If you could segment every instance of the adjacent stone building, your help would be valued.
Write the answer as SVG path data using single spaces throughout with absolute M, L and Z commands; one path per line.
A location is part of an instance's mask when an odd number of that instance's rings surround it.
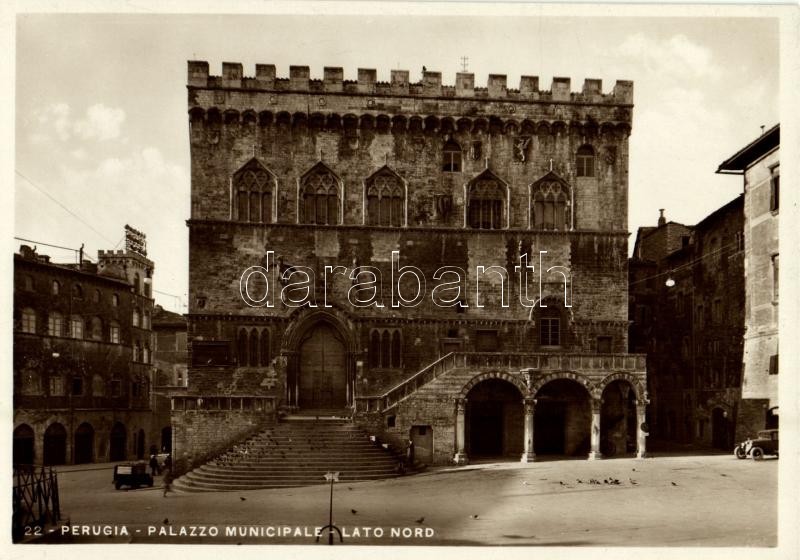
M 715 211 L 693 227 L 665 220 L 662 209 L 657 227 L 644 227 L 639 229 L 629 270 L 630 284 L 631 351 L 647 352 L 651 435 L 663 439 L 730 450 L 734 445 L 735 422 L 739 409 L 742 373 L 742 337 L 744 333 L 744 306 L 743 197 L 740 196 Z
M 187 353 L 187 323 L 185 317 L 177 313 L 171 312 L 156 304 L 153 313 L 152 325 L 154 344 L 153 361 L 154 371 L 153 402 L 156 425 L 161 426 L 161 450 L 167 452 L 172 451 L 171 398 L 185 394 L 188 378 Z
M 154 265 L 143 253 L 130 250 L 99 251 L 97 264 L 81 258 L 79 264 L 58 264 L 24 244 L 14 258 L 14 337 L 13 346 L 14 420 L 13 451 L 15 464 L 70 464 L 143 458 L 151 446 L 159 443 L 152 419 L 151 395 L 152 347 L 151 322 L 153 307 L 151 284 Z
M 778 428 L 778 394 L 779 350 L 778 346 L 779 288 L 779 252 L 780 160 L 779 156 L 780 126 L 776 125 L 720 164 L 718 173 L 744 175 L 744 255 L 745 299 L 744 369 L 741 394 L 742 400 L 737 418 L 737 437 L 741 439 L 763 428 Z
M 325 68 L 322 79 L 311 79 L 309 67 L 291 66 L 288 78 L 278 78 L 275 66 L 257 64 L 254 78 L 244 76 L 242 64 L 224 63 L 221 77 L 210 75 L 207 62 L 188 62 L 188 94 L 191 160 L 189 363 L 187 394 L 172 399 L 175 455 L 189 459 L 218 449 L 287 413 L 346 415 L 380 437 L 401 444 L 411 437 L 422 462 L 444 463 L 484 455 L 533 459 L 535 454 L 590 455 L 644 451 L 643 421 L 647 402 L 645 356 L 628 354 L 627 269 L 628 144 L 633 98 L 633 83 L 619 80 L 610 93 L 603 93 L 600 80 L 586 80 L 580 92 L 572 92 L 570 78 L 555 78 L 548 90 L 540 89 L 537 76 L 522 76 L 518 89 L 509 88 L 505 75 L 489 75 L 487 87 L 477 87 L 473 73 L 458 73 L 454 86 L 443 85 L 440 73 L 424 71 L 420 82 L 411 82 L 408 71 L 392 70 L 389 82 L 378 82 L 376 70 L 358 69 L 358 80 L 345 80 L 342 68 Z

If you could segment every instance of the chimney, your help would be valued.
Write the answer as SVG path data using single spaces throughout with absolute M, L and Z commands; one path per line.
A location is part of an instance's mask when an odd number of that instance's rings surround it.
M 665 209 L 659 209 L 660 215 L 658 219 L 658 227 L 662 226 L 666 224 L 666 219 L 664 215 Z

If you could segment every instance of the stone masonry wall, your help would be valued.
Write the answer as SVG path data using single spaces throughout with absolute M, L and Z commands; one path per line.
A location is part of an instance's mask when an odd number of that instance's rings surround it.
M 266 414 L 262 411 L 204 411 L 173 411 L 171 421 L 173 428 L 173 455 L 176 461 L 182 461 L 186 464 L 190 464 L 213 451 L 221 453 L 228 447 L 254 433 L 274 424 L 276 417 L 272 414 Z

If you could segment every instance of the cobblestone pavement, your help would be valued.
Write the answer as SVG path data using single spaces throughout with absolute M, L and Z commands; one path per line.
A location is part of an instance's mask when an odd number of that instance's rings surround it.
M 715 455 L 591 461 L 559 460 L 524 464 L 509 462 L 434 469 L 423 474 L 375 482 L 337 484 L 334 488 L 334 523 L 344 531 L 344 544 L 411 545 L 638 546 L 729 546 L 765 547 L 777 544 L 777 460 L 737 460 L 731 455 Z M 43 540 L 73 542 L 297 544 L 315 544 L 315 529 L 328 523 L 329 486 L 223 493 L 173 493 L 164 498 L 159 476 L 153 489 L 114 491 L 110 469 L 68 470 L 59 474 L 62 511 L 73 527 L 65 536 L 60 528 Z M 105 531 L 111 536 L 92 534 Z

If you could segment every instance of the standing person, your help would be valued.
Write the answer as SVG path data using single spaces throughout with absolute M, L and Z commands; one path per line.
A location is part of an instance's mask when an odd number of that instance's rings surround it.
M 409 438 L 407 445 L 406 452 L 406 468 L 413 468 L 414 460 L 414 444 L 413 440 Z
M 172 461 L 171 454 L 167 454 L 167 455 L 164 461 L 164 469 L 167 471 L 171 471 L 172 467 Z
M 157 458 L 155 454 L 152 454 L 149 463 L 149 465 L 151 469 L 151 475 L 155 477 L 158 473 L 158 462 Z
M 171 485 L 173 478 L 172 472 L 171 468 L 167 468 L 163 478 L 163 497 L 165 498 L 167 497 L 167 493 L 171 491 Z M 171 464 L 171 459 L 170 462 Z

